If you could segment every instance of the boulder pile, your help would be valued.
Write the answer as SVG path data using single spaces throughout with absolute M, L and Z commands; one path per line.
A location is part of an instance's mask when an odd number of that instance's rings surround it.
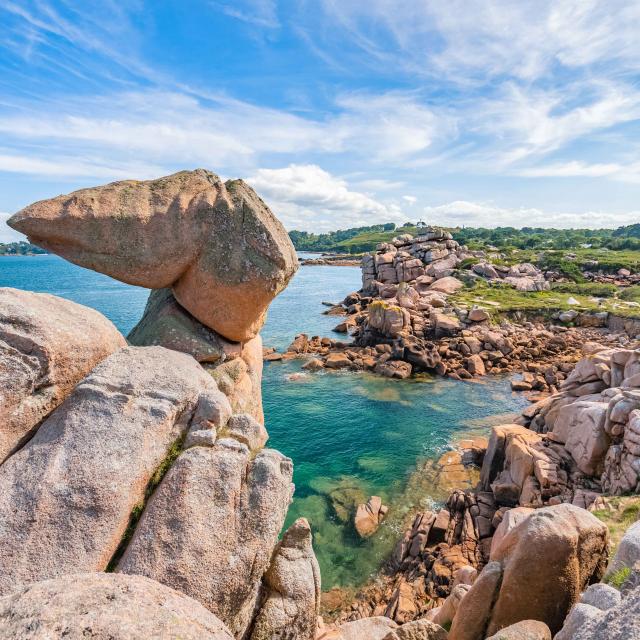
M 2 428 L 0 442 L 0 634 L 4 637 L 78 637 L 89 627 L 101 637 L 242 638 L 249 640 L 290 637 L 311 640 L 315 635 L 320 579 L 307 522 L 299 519 L 277 543 L 293 492 L 292 461 L 267 447 L 260 394 L 262 349 L 259 333 L 269 301 L 284 287 L 296 268 L 295 252 L 283 228 L 254 192 L 240 181 L 222 182 L 210 172 L 199 170 L 148 182 L 120 182 L 30 205 L 11 219 L 11 225 L 29 234 L 31 240 L 77 263 L 130 282 L 153 288 L 142 320 L 130 335 L 130 347 L 112 324 L 96 312 L 52 296 L 0 289 L 0 371 Z

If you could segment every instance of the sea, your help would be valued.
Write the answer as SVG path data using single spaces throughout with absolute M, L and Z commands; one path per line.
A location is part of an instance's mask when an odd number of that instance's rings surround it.
M 293 458 L 295 492 L 286 525 L 303 516 L 311 523 L 324 591 L 334 587 L 356 588 L 372 577 L 388 556 L 412 511 L 434 507 L 442 498 L 441 491 L 414 479 L 426 461 L 438 458 L 457 440 L 468 435 L 487 434 L 492 424 L 507 420 L 527 404 L 525 398 L 511 392 L 508 378 L 488 377 L 480 382 L 462 382 L 428 376 L 402 381 L 384 379 L 367 373 L 333 372 L 305 373 L 300 361 L 265 363 L 263 386 L 265 420 L 270 437 L 268 445 Z M 51 293 L 99 310 L 126 335 L 142 315 L 149 290 L 120 283 L 106 276 L 81 268 L 53 255 L 0 257 L 0 286 Z M 282 350 L 300 333 L 345 338 L 331 330 L 342 319 L 322 314 L 327 308 L 322 302 L 338 302 L 361 285 L 359 267 L 302 266 L 289 285 L 272 303 L 262 333 L 264 344 Z M 375 535 L 363 541 L 354 530 L 352 504 L 377 494 L 390 509 L 388 517 Z

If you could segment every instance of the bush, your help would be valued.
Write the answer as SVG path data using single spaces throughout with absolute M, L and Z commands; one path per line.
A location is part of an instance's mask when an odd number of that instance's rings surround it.
M 622 289 L 619 295 L 621 299 L 629 301 L 640 301 L 640 285 L 635 285 Z

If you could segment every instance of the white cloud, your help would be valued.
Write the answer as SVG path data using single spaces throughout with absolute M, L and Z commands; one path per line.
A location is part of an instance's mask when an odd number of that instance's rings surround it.
M 417 198 L 415 196 L 409 195 L 403 195 L 402 198 L 411 205 L 415 204 L 417 202 Z
M 464 201 L 455 201 L 446 204 L 424 207 L 424 212 L 427 223 L 448 226 L 489 227 L 509 226 L 518 227 L 589 228 L 612 228 L 637 222 L 640 218 L 640 210 L 626 212 L 588 211 L 575 212 L 551 211 L 525 207 L 517 208 L 501 207 L 493 203 L 480 203 Z
M 325 231 L 392 221 L 398 222 L 405 219 L 396 204 L 387 205 L 359 192 L 350 190 L 346 181 L 332 175 L 317 165 L 291 165 L 281 169 L 261 169 L 247 180 L 265 199 L 287 228 L 314 231 Z
M 589 163 L 578 161 L 571 161 L 563 163 L 554 163 L 523 169 L 517 172 L 517 175 L 528 177 L 608 177 L 625 182 L 640 184 L 640 162 L 632 163 L 627 165 L 616 163 Z
M 6 243 L 15 242 L 23 240 L 26 240 L 26 236 L 14 230 L 6 224 L 6 222 L 12 214 L 0 212 L 0 243 Z
M 258 27 L 275 28 L 279 27 L 280 23 L 277 16 L 277 8 L 275 0 L 235 0 L 231 3 L 215 1 L 211 3 L 213 7 L 218 9 L 229 16 Z

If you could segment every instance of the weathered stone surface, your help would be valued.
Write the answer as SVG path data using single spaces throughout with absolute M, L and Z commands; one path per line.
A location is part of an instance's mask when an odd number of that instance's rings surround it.
M 262 344 L 261 336 L 259 335 L 244 343 L 239 357 L 232 358 L 218 364 L 203 363 L 205 370 L 209 372 L 216 382 L 219 388 L 229 399 L 234 413 L 245 413 L 251 415 L 259 422 L 264 423 L 261 388 L 263 367 Z
M 389 508 L 382 504 L 380 496 L 371 496 L 368 500 L 366 504 L 359 504 L 356 513 L 354 520 L 354 525 L 357 532 L 362 538 L 366 538 L 374 534 L 383 520 Z
M 429 291 L 435 291 L 440 292 L 446 294 L 450 294 L 454 293 L 465 285 L 462 282 L 456 278 L 451 276 L 447 276 L 438 280 L 429 286 Z
M 383 616 L 374 616 L 376 617 L 365 618 L 346 623 L 340 626 L 337 634 L 333 635 L 327 636 L 327 640 L 358 640 L 382 640 L 392 630 L 396 629 L 398 626 L 395 622 L 388 618 Z
M 636 563 L 640 561 L 640 521 L 638 521 L 628 528 L 619 544 L 614 557 L 607 568 L 605 577 L 609 577 L 624 568 L 633 568 Z
M 383 640 L 447 640 L 447 633 L 444 628 L 426 619 L 420 619 L 403 624 L 395 630 L 386 635 Z
M 637 613 L 640 609 L 640 586 L 634 590 L 617 606 L 597 615 L 598 609 L 584 605 L 576 605 L 574 611 L 580 607 L 589 607 L 591 615 L 582 617 L 579 624 L 575 624 L 571 635 L 562 636 L 560 640 L 604 640 L 634 640 L 640 636 L 640 617 Z
M 125 347 L 100 363 L 75 389 L 58 409 L 45 421 L 32 439 L 0 467 L 0 593 L 5 594 L 25 584 L 74 572 L 103 570 L 111 559 L 127 527 L 132 509 L 142 501 L 147 484 L 173 444 L 185 433 L 201 399 L 220 393 L 211 378 L 192 357 L 159 347 Z M 198 415 L 197 421 L 207 424 L 206 410 Z
M 581 596 L 580 602 L 597 608 L 604 611 L 608 610 L 620 604 L 622 598 L 619 590 L 605 583 L 597 583 L 589 586 Z
M 533 619 L 545 622 L 554 634 L 559 630 L 570 608 L 579 600 L 580 594 L 591 581 L 599 579 L 602 575 L 607 552 L 608 532 L 607 527 L 588 512 L 572 505 L 564 504 L 538 509 L 505 536 L 491 556 L 491 560 L 502 564 L 503 574 L 500 592 L 493 608 L 487 631 L 489 636 L 502 628 L 523 620 Z
M 18 640 L 47 640 L 58 638 L 81 640 L 89 637 L 98 640 L 136 640 L 158 638 L 165 640 L 233 640 L 233 636 L 220 620 L 196 601 L 176 591 L 144 577 L 99 573 L 68 576 L 47 580 L 22 589 L 0 599 L 0 637 Z
M 525 620 L 509 626 L 500 630 L 486 640 L 552 640 L 551 633 L 547 625 L 542 622 L 534 620 Z
M 128 342 L 135 346 L 161 346 L 192 355 L 198 362 L 219 363 L 240 356 L 242 344 L 229 341 L 196 319 L 176 301 L 170 288 L 151 290 L 142 318 L 127 336 Z
M 178 302 L 201 322 L 230 340 L 244 341 L 254 337 L 263 324 L 266 310 L 273 297 L 283 289 L 297 268 L 297 258 L 292 244 L 284 228 L 250 187 L 240 180 L 223 182 L 214 174 L 201 168 L 149 181 L 124 181 L 78 191 L 35 203 L 14 215 L 9 222 L 10 226 L 26 234 L 31 241 L 79 265 L 101 272 L 128 283 L 155 289 L 172 286 Z
M 213 448 L 193 447 L 182 453 L 167 473 L 149 501 L 132 538 L 117 567 L 119 572 L 144 575 L 181 591 L 197 600 L 223 620 L 238 638 L 246 631 L 259 594 L 260 581 L 267 568 L 293 492 L 291 460 L 272 450 L 263 450 L 252 461 L 248 447 L 234 440 L 220 439 Z
M 47 415 L 60 404 L 73 387 L 97 364 L 113 352 L 126 345 L 125 340 L 110 321 L 96 311 L 53 295 L 27 292 L 9 288 L 0 288 L 0 464 L 14 450 L 23 444 Z
M 251 640 L 314 640 L 320 604 L 320 570 L 313 551 L 311 530 L 307 521 L 301 517 L 285 533 L 275 550 L 271 564 L 264 577 L 265 595 L 253 625 Z

